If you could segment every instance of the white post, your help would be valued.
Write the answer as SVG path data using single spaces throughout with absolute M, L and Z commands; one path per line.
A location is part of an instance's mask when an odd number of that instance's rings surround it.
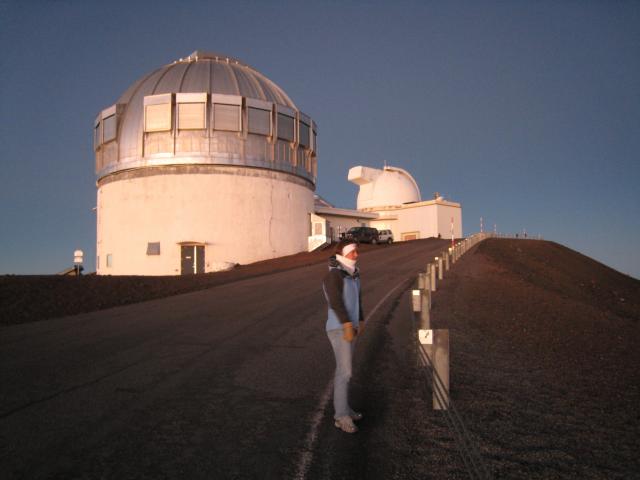
M 436 268 L 435 264 L 431 264 L 429 265 L 430 279 L 430 283 L 431 291 L 434 292 L 436 291 Z
M 451 217 L 451 238 L 451 245 L 453 248 L 454 244 L 454 217 Z

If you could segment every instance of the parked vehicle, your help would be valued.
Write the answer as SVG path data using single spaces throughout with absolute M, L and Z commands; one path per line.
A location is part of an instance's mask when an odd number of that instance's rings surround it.
M 367 227 L 353 227 L 347 231 L 345 237 L 349 239 L 352 239 L 359 243 L 368 243 L 375 244 L 379 242 L 379 236 L 377 228 Z
M 380 243 L 385 243 L 385 242 L 389 244 L 393 243 L 394 240 L 392 231 L 388 229 L 382 229 L 384 230 L 379 230 L 378 239 Z

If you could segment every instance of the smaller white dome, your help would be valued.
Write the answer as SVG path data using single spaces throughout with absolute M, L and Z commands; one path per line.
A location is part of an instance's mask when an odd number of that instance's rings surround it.
M 350 169 L 348 177 L 349 181 L 360 185 L 357 201 L 357 210 L 392 206 L 421 201 L 420 191 L 413 177 L 404 169 L 386 166 L 383 170 L 359 166 Z

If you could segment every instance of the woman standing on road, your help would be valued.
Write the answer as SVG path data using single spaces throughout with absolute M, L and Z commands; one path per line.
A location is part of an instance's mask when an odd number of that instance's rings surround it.
M 362 419 L 362 414 L 354 411 L 348 404 L 348 393 L 349 383 L 352 373 L 352 360 L 354 343 L 357 335 L 362 333 L 364 325 L 364 319 L 362 308 L 359 271 L 356 265 L 358 256 L 357 244 L 352 240 L 342 240 L 337 245 L 334 256 L 329 259 L 329 271 L 323 282 L 323 290 L 328 303 L 328 318 L 326 324 L 326 331 L 334 352 L 336 363 L 336 368 L 334 380 L 334 392 L 335 426 L 348 433 L 354 433 L 358 430 L 353 421 Z

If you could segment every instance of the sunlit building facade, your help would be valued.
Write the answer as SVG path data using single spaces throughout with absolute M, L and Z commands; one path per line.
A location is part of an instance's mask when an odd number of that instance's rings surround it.
M 369 226 L 382 230 L 392 230 L 395 241 L 402 241 L 433 237 L 440 238 L 462 238 L 462 208 L 459 203 L 447 200 L 436 193 L 431 200 L 422 200 L 420 190 L 416 182 L 409 172 L 398 167 L 386 166 L 382 169 L 360 166 L 349 169 L 348 180 L 359 186 L 357 201 L 357 210 L 364 213 L 376 214 L 376 218 L 369 221 Z

